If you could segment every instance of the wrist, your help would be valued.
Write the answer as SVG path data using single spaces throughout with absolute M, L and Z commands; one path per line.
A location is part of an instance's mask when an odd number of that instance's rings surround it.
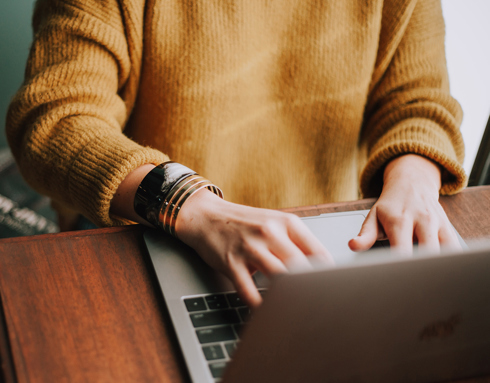
M 146 164 L 140 166 L 127 175 L 125 179 L 121 183 L 115 193 L 111 201 L 111 206 L 110 210 L 112 214 L 128 219 L 132 221 L 144 224 L 149 225 L 147 221 L 136 213 L 133 207 L 133 203 L 138 188 L 143 179 L 156 167 L 152 164 Z
M 416 154 L 407 154 L 396 158 L 389 162 L 384 171 L 383 179 L 384 185 L 396 182 L 396 183 L 403 182 L 412 184 L 415 182 L 421 184 L 434 190 L 438 194 L 441 187 L 441 170 L 439 165 L 431 160 Z
M 216 214 L 221 208 L 221 204 L 230 204 L 207 189 L 201 189 L 193 194 L 182 207 L 176 221 L 175 230 L 177 237 L 190 245 L 189 240 L 198 237 L 197 231 L 204 228 L 209 229 L 209 222 L 213 221 L 212 216 Z
M 137 214 L 151 224 L 161 229 L 171 235 L 177 236 L 175 228 L 177 219 L 183 206 L 192 195 L 205 188 L 222 198 L 223 196 L 221 190 L 209 181 L 190 169 L 180 164 L 170 161 L 159 165 L 149 172 L 141 182 L 136 192 L 134 200 L 134 209 Z

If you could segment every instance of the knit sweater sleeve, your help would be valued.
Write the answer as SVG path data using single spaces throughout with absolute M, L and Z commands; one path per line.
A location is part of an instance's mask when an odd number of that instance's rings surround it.
M 142 14 L 145 2 L 134 0 L 119 4 L 116 0 L 99 1 L 93 0 L 39 0 L 36 6 L 33 22 L 35 35 L 27 66 L 25 81 L 11 103 L 7 118 L 7 136 L 13 153 L 24 177 L 33 187 L 57 201 L 83 214 L 97 224 L 102 226 L 122 224 L 128 221 L 109 215 L 110 202 L 120 183 L 134 168 L 146 163 L 159 164 L 168 158 L 161 152 L 138 145 L 123 134 L 122 130 L 131 111 L 136 96 L 142 43 Z
M 407 153 L 415 153 L 426 157 L 438 163 L 442 170 L 442 194 L 451 194 L 460 191 L 466 184 L 466 177 L 462 164 L 464 153 L 464 145 L 459 129 L 462 118 L 462 112 L 458 103 L 450 96 L 444 46 L 444 22 L 439 0 L 425 0 L 421 1 L 405 1 L 403 5 L 394 6 L 387 0 L 384 5 L 379 51 L 372 82 L 370 95 L 367 103 L 361 140 L 361 146 L 367 154 L 367 161 L 361 174 L 361 190 L 365 196 L 377 196 L 381 191 L 383 167 L 394 157 Z

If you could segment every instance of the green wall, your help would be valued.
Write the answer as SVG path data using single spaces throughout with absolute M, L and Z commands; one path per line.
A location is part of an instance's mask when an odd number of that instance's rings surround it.
M 7 146 L 5 134 L 5 123 L 7 108 L 12 97 L 23 81 L 24 70 L 32 37 L 31 19 L 34 2 L 34 0 L 0 0 L 0 149 Z

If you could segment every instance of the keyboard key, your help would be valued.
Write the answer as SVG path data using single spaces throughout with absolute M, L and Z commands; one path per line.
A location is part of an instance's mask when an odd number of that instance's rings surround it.
M 207 310 L 205 302 L 203 298 L 201 297 L 197 297 L 199 298 L 193 298 L 185 299 L 184 302 L 188 311 L 189 312 L 198 311 L 202 311 Z
M 194 327 L 203 327 L 216 325 L 235 324 L 240 322 L 238 315 L 234 309 L 229 309 L 225 310 L 210 311 L 201 313 L 191 314 L 190 316 Z
M 225 348 L 229 357 L 231 358 L 233 353 L 236 349 L 237 345 L 237 342 L 230 342 L 232 343 L 227 343 L 225 344 Z
M 229 303 L 231 307 L 244 307 L 246 306 L 244 302 L 242 300 L 237 293 L 231 293 L 226 295 Z
M 201 347 L 206 358 L 206 360 L 209 360 L 224 359 L 225 357 L 224 353 L 220 344 L 216 345 L 213 345 Z
M 251 315 L 251 311 L 250 309 L 246 307 L 247 308 L 242 308 L 238 309 L 239 314 L 243 322 L 248 322 L 250 319 Z
M 213 294 L 215 295 L 210 295 L 205 297 L 206 301 L 208 304 L 209 309 L 213 310 L 218 309 L 224 309 L 229 307 L 224 294 Z
M 236 339 L 236 337 L 231 327 L 232 326 L 225 326 L 221 327 L 218 327 L 206 329 L 196 330 L 196 333 L 201 344 L 210 343 L 214 343 L 223 341 L 234 340 Z
M 210 363 L 209 366 L 211 373 L 214 378 L 221 378 L 227 365 L 227 363 L 223 362 L 219 363 Z

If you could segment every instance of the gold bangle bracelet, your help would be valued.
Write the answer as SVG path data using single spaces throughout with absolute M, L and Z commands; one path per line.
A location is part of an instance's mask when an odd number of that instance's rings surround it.
M 203 177 L 196 174 L 184 178 L 175 184 L 165 197 L 165 199 L 160 209 L 158 221 L 166 226 L 166 218 L 170 209 L 173 209 L 172 204 L 175 199 L 176 194 L 177 194 L 190 182 L 194 179 L 199 179 Z
M 181 185 L 175 185 L 177 186 L 175 191 L 169 198 L 168 204 L 164 212 L 161 216 L 164 230 L 170 233 L 171 231 L 171 220 L 172 214 L 181 199 L 182 196 L 192 189 L 194 185 L 199 184 L 206 182 L 209 184 L 211 183 L 202 177 L 198 176 L 192 176 L 182 181 Z
M 223 198 L 223 194 L 220 188 L 214 185 L 208 180 L 196 174 L 193 174 L 181 180 L 175 185 L 172 188 L 167 195 L 159 210 L 158 219 L 159 226 L 166 232 L 176 237 L 175 228 L 176 219 L 185 201 L 193 194 L 199 190 L 206 188 L 221 198 Z
M 172 188 L 167 195 L 163 203 L 159 212 L 159 216 L 158 221 L 160 225 L 164 231 L 168 232 L 169 223 L 168 220 L 168 212 L 174 209 L 173 203 L 176 196 L 180 195 L 181 191 L 186 190 L 185 187 L 189 188 L 192 184 L 191 182 L 196 179 L 200 179 L 204 177 L 201 177 L 196 174 L 187 177 L 181 180 L 175 185 Z
M 184 194 L 177 203 L 170 217 L 170 223 L 169 230 L 171 235 L 177 237 L 175 230 L 176 220 L 177 222 L 177 217 L 185 201 L 193 194 L 199 190 L 206 188 L 210 189 L 213 185 L 207 180 L 201 183 L 197 183 Z

